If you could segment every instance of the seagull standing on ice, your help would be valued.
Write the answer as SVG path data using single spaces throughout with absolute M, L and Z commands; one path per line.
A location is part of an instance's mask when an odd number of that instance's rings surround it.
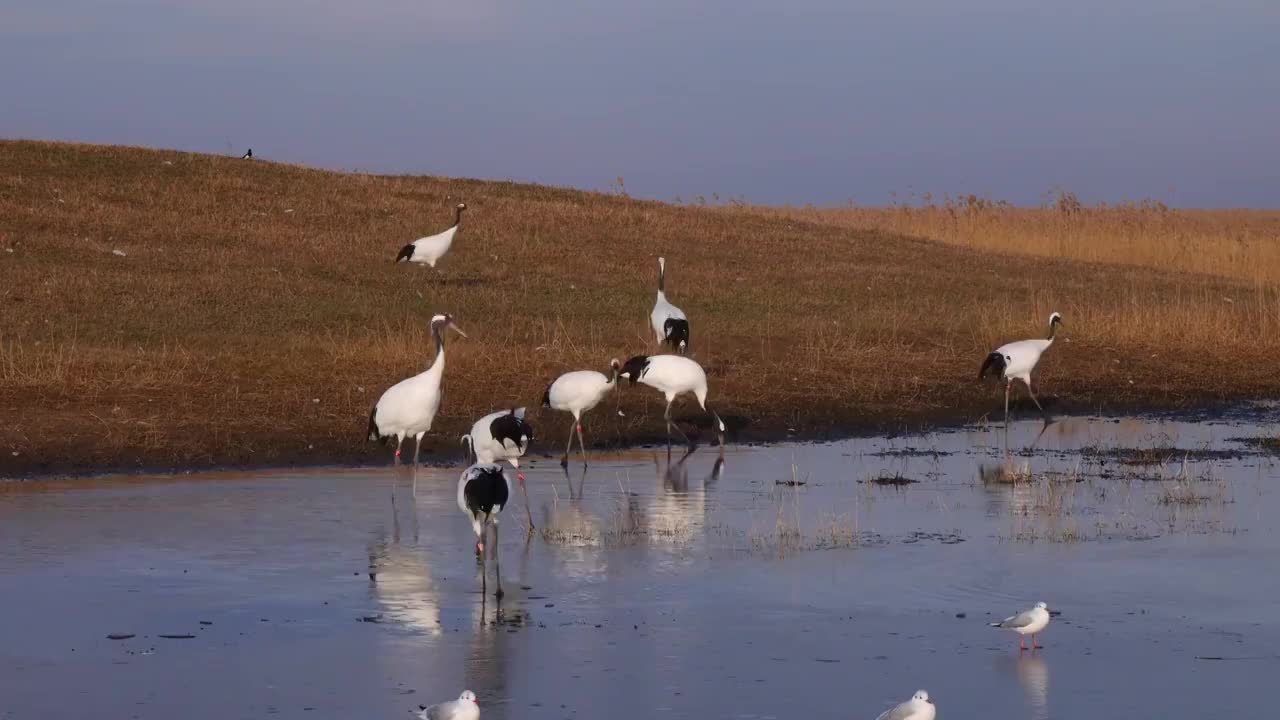
M 459 203 L 455 208 L 455 222 L 451 227 L 437 234 L 420 238 L 402 248 L 396 258 L 397 263 L 403 260 L 416 263 L 425 263 L 434 269 L 438 261 L 448 252 L 460 226 L 462 213 L 467 207 L 465 203 Z
M 419 706 L 418 717 L 422 720 L 479 720 L 480 714 L 476 697 L 472 691 L 467 690 L 463 692 L 457 700 L 451 701 L 430 706 Z
M 930 701 L 928 692 L 924 690 L 918 690 L 909 700 L 900 704 L 878 716 L 877 720 L 933 720 L 936 716 L 936 706 Z
M 1037 634 L 1045 629 L 1051 618 L 1046 602 L 1038 602 L 1033 608 L 1009 617 L 998 623 L 990 623 L 990 627 L 1012 630 L 1020 635 L 1020 650 L 1026 650 L 1025 643 L 1025 635 L 1032 635 L 1032 650 L 1041 649 L 1036 640 Z
M 1053 344 L 1058 326 L 1062 324 L 1061 313 L 1054 312 L 1050 315 L 1047 339 L 1031 339 L 1008 343 L 997 348 L 988 355 L 980 370 L 979 377 L 980 381 L 989 373 L 998 378 L 1004 379 L 1006 383 L 1005 402 L 1005 423 L 1008 423 L 1008 408 L 1012 381 L 1016 379 L 1022 381 L 1034 403 L 1044 416 L 1045 412 L 1032 390 L 1031 381 L 1031 374 L 1037 365 L 1043 353 Z

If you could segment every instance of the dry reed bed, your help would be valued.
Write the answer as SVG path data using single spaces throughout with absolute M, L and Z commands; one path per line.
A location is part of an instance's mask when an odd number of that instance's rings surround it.
M 757 210 L 691 208 L 549 187 L 429 177 L 376 177 L 165 151 L 31 142 L 0 142 L 0 439 L 0 475 L 79 468 L 380 460 L 387 456 L 362 439 L 368 410 L 383 388 L 431 362 L 426 323 L 432 312 L 451 311 L 472 337 L 450 342 L 445 401 L 432 446 L 456 456 L 456 438 L 475 416 L 507 404 L 537 405 L 546 382 L 564 369 L 592 367 L 651 348 L 645 321 L 653 296 L 655 255 L 669 256 L 671 297 L 692 316 L 694 354 L 711 372 L 713 401 L 761 437 L 909 426 L 981 416 L 999 405 L 998 391 L 974 381 L 983 353 L 997 341 L 1039 334 L 1050 309 L 1066 314 L 1068 341 L 1053 349 L 1043 371 L 1044 391 L 1066 408 L 1174 406 L 1232 397 L 1276 394 L 1280 381 L 1270 369 L 1280 305 L 1273 287 L 1231 279 L 983 252 L 893 234 L 764 215 Z M 661 401 L 648 389 L 624 392 L 625 420 L 602 408 L 588 418 L 589 437 L 600 442 L 634 441 L 661 431 Z M 443 275 L 390 262 L 404 242 L 446 225 L 455 199 L 471 206 L 453 252 L 442 263 Z M 553 453 L 563 441 L 568 418 L 533 411 L 533 419 Z

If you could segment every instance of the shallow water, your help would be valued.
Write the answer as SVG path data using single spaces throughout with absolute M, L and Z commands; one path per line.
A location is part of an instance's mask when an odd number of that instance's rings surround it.
M 343 718 L 408 717 L 413 708 L 475 690 L 485 718 L 871 718 L 920 687 L 930 690 L 942 717 L 1226 717 L 1254 712 L 1261 688 L 1280 671 L 1280 584 L 1274 460 L 1235 439 L 1269 433 L 1252 422 L 1080 418 L 1015 424 L 1007 437 L 994 426 L 925 435 L 765 447 L 706 448 L 668 466 L 665 450 L 597 457 L 588 471 L 538 459 L 526 472 L 537 533 L 527 541 L 520 495 L 503 514 L 500 557 L 507 594 L 500 606 L 482 596 L 470 527 L 455 505 L 456 470 L 419 470 L 416 487 L 407 470 L 389 468 L 41 482 L 0 485 L 0 718 Z M 1018 652 L 1016 638 L 985 625 L 1040 600 L 1059 611 L 1036 654 Z M 919 481 L 899 487 L 874 484 L 879 476 Z M 1178 448 L 1139 454 L 1115 449 Z

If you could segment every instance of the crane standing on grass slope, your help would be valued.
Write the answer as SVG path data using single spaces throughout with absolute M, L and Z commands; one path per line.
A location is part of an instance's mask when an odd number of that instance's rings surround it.
M 1005 402 L 1005 423 L 1008 424 L 1009 399 L 1012 381 L 1016 379 L 1023 382 L 1032 400 L 1044 416 L 1045 412 L 1034 393 L 1031 384 L 1031 374 L 1037 365 L 1043 353 L 1053 344 L 1058 326 L 1062 324 L 1061 313 L 1053 312 L 1049 319 L 1048 337 L 1044 339 L 1030 339 L 1010 343 L 1000 346 L 988 355 L 980 369 L 979 380 L 981 380 L 990 372 L 993 376 L 1004 379 L 1006 383 Z
M 684 354 L 688 351 L 690 336 L 689 324 L 685 313 L 679 308 L 668 301 L 665 295 L 665 257 L 658 257 L 659 272 L 657 296 L 649 319 L 659 348 L 664 342 L 669 344 L 674 351 Z
M 534 436 L 532 428 L 525 419 L 526 409 L 522 407 L 492 413 L 483 417 L 475 422 L 470 433 L 462 436 L 462 441 L 469 443 L 478 463 L 493 463 L 505 460 L 516 469 L 518 481 L 524 495 L 529 524 L 532 530 L 533 524 L 524 475 L 520 469 L 519 460 L 526 452 Z
M 436 359 L 427 370 L 397 383 L 383 393 L 370 413 L 368 431 L 370 441 L 383 441 L 394 436 L 397 441 L 394 462 L 399 463 L 402 443 L 407 436 L 415 435 L 414 469 L 417 467 L 422 437 L 430 429 L 440 405 L 442 376 L 445 366 L 445 341 L 443 331 L 448 327 L 465 337 L 465 333 L 456 325 L 449 314 L 435 315 L 430 322 L 431 332 L 437 347 Z
M 402 248 L 396 258 L 397 263 L 403 260 L 416 263 L 425 263 L 434 269 L 438 261 L 448 252 L 460 226 L 462 213 L 467 207 L 465 203 L 459 203 L 455 208 L 455 222 L 451 227 L 437 234 L 420 238 Z

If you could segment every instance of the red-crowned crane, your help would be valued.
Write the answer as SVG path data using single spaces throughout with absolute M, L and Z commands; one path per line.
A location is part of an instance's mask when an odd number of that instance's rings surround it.
M 560 376 L 549 385 L 544 394 L 543 407 L 573 413 L 574 421 L 570 428 L 569 439 L 561 465 L 566 468 L 575 428 L 578 436 L 584 467 L 587 463 L 581 420 L 582 415 L 599 404 L 610 391 L 614 390 L 622 366 L 618 359 L 611 359 L 610 364 L 610 375 L 591 370 L 571 371 Z
M 463 203 L 458 203 L 455 208 L 455 220 L 453 225 L 447 229 L 437 234 L 420 238 L 402 248 L 396 258 L 397 263 L 403 260 L 415 263 L 425 263 L 434 269 L 438 261 L 448 252 L 459 229 L 462 215 L 467 206 Z
M 524 475 L 520 469 L 519 460 L 526 452 L 534 436 L 533 429 L 525 419 L 526 409 L 522 407 L 490 413 L 476 421 L 467 435 L 462 436 L 462 440 L 469 444 L 477 462 L 488 463 L 507 461 L 516 469 L 518 481 L 524 495 L 529 525 L 533 527 Z
M 384 392 L 370 413 L 368 429 L 369 440 L 382 441 L 392 437 L 396 437 L 395 463 L 399 463 L 402 443 L 407 436 L 415 436 L 414 469 L 417 467 L 422 436 L 430 429 L 440 405 L 442 376 L 445 368 L 445 346 L 444 329 L 451 328 L 466 338 L 465 334 L 454 322 L 452 316 L 444 314 L 433 316 L 430 326 L 437 350 L 433 364 L 423 372 L 399 382 Z
M 633 385 L 638 382 L 654 388 L 663 393 L 667 403 L 664 416 L 667 427 L 668 448 L 673 426 L 690 446 L 689 437 L 675 425 L 671 418 L 672 404 L 677 397 L 686 393 L 692 393 L 704 411 L 708 412 L 714 420 L 721 445 L 725 443 L 725 425 L 718 415 L 706 405 L 708 390 L 706 373 L 698 363 L 688 358 L 675 355 L 633 356 L 623 366 L 620 377 L 629 379 Z
M 673 350 L 682 354 L 687 353 L 690 337 L 689 325 L 685 312 L 667 300 L 665 293 L 665 258 L 659 256 L 658 261 L 659 266 L 658 289 L 655 303 L 650 316 L 651 325 L 655 335 L 656 342 L 659 347 L 666 342 Z
M 1009 417 L 1008 412 L 1012 381 L 1016 379 L 1023 382 L 1030 396 L 1043 416 L 1047 415 L 1032 390 L 1031 374 L 1045 351 L 1053 344 L 1058 326 L 1062 324 L 1061 313 L 1054 312 L 1050 315 L 1047 339 L 1031 339 L 1013 342 L 998 347 L 987 356 L 979 372 L 979 380 L 983 379 L 989 372 L 995 377 L 1004 379 L 1006 383 L 1005 402 L 1005 422 L 1007 426 Z
M 487 594 L 487 570 L 489 553 L 485 546 L 485 528 L 491 525 L 493 532 L 493 542 L 490 547 L 494 560 L 497 589 L 494 596 L 500 599 L 503 595 L 501 583 L 500 563 L 498 557 L 498 516 L 507 503 L 510 496 L 510 482 L 501 465 L 494 463 L 477 463 L 465 469 L 460 475 L 457 488 L 457 504 L 469 518 L 477 538 L 476 550 L 482 556 L 482 595 Z

